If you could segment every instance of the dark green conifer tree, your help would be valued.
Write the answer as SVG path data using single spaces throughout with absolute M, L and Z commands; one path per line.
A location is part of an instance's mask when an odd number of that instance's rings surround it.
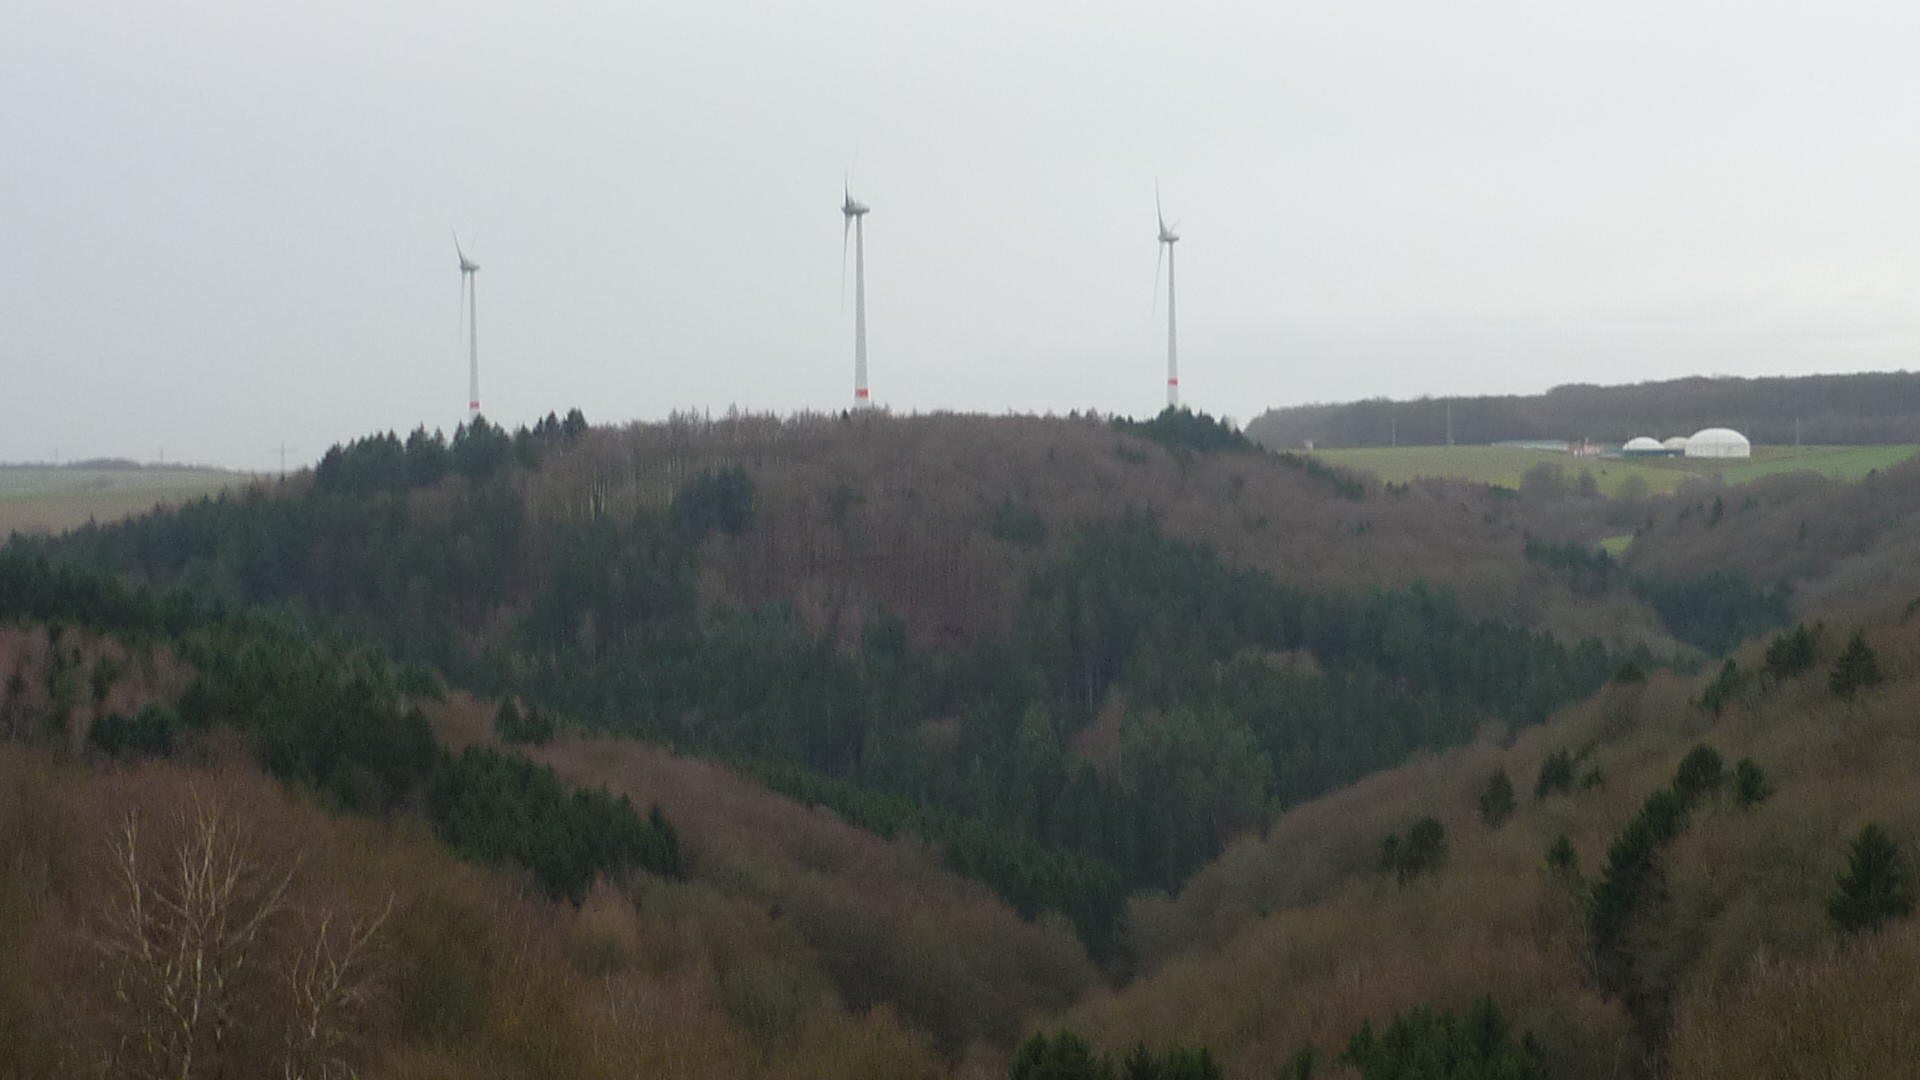
M 1746 688 L 1747 678 L 1732 658 L 1727 658 L 1715 679 L 1703 690 L 1698 703 L 1700 707 L 1713 713 L 1716 718 L 1722 715 L 1726 707 Z
M 1763 802 L 1772 792 L 1758 763 L 1750 758 L 1743 758 L 1736 765 L 1734 775 L 1735 799 L 1742 808 L 1749 808 Z
M 1765 675 L 1776 682 L 1804 673 L 1812 668 L 1815 662 L 1815 632 L 1802 623 L 1790 631 L 1783 631 L 1770 642 L 1765 654 L 1763 669 Z
M 1010 1071 L 1010 1080 L 1114 1080 L 1115 1073 L 1111 1060 L 1103 1056 L 1096 1057 L 1085 1040 L 1077 1035 L 1064 1031 L 1054 1038 L 1038 1033 L 1020 1048 Z
M 1542 764 L 1536 781 L 1535 798 L 1540 800 L 1554 794 L 1567 794 L 1572 790 L 1574 765 L 1571 753 L 1563 749 L 1549 754 Z
M 1721 755 L 1711 746 L 1698 745 L 1687 754 L 1678 767 L 1673 787 L 1685 807 L 1692 808 L 1704 797 L 1718 791 L 1726 779 Z
M 1570 873 L 1577 871 L 1577 854 L 1568 835 L 1562 832 L 1550 847 L 1547 854 L 1548 865 L 1557 872 Z
M 1830 673 L 1828 685 L 1831 692 L 1842 699 L 1851 701 L 1861 692 L 1877 686 L 1883 679 L 1875 654 L 1866 641 L 1862 631 L 1856 631 L 1837 659 Z
M 1501 767 L 1489 780 L 1479 802 L 1479 811 L 1482 819 L 1489 827 L 1497 829 L 1509 820 L 1515 809 L 1515 792 L 1505 769 Z
M 1277 1080 L 1313 1080 L 1314 1068 L 1319 1055 L 1312 1043 L 1304 1046 L 1283 1064 L 1277 1076 Z
M 1914 908 L 1914 900 L 1898 846 L 1890 835 L 1878 824 L 1867 824 L 1855 838 L 1850 848 L 1848 869 L 1839 877 L 1836 894 L 1829 900 L 1828 913 L 1844 932 L 1855 933 L 1875 931 L 1888 920 L 1910 915 Z

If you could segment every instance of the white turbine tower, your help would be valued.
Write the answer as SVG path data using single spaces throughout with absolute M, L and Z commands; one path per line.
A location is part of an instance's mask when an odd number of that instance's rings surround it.
M 868 384 L 864 280 L 863 218 L 869 211 L 869 207 L 853 199 L 850 195 L 850 181 L 844 191 L 843 212 L 843 286 L 844 290 L 846 245 L 850 233 L 853 242 L 855 257 L 855 379 L 854 402 L 856 407 L 868 407 L 871 403 Z
M 1177 326 L 1175 292 L 1174 244 L 1178 242 L 1179 236 L 1166 222 L 1161 208 L 1159 191 L 1156 184 L 1156 211 L 1159 227 L 1157 249 L 1164 258 L 1167 274 L 1169 303 L 1167 361 L 1167 403 L 1169 408 L 1178 408 L 1180 404 L 1177 351 Z M 1160 259 L 1156 261 L 1156 295 Z
M 467 257 L 460 245 L 455 232 L 454 239 L 462 280 L 462 305 L 468 317 L 468 338 L 470 347 L 469 420 L 480 416 L 479 376 L 477 352 L 477 273 L 480 268 L 479 264 Z

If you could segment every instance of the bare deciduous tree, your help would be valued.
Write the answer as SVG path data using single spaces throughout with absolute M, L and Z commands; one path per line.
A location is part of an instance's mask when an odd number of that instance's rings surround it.
M 376 986 L 369 962 L 372 942 L 393 909 L 391 899 L 377 914 L 343 923 L 330 913 L 321 918 L 311 946 L 298 951 L 286 969 L 292 1008 L 284 1045 L 283 1080 L 351 1080 L 358 1075 L 347 1056 L 353 1044 L 354 1022 L 371 1001 Z
M 119 1043 L 106 1049 L 110 1073 L 153 1080 L 183 1080 L 223 1074 L 226 1056 L 248 1010 L 259 1003 L 243 994 L 258 964 L 255 954 L 271 921 L 282 911 L 292 872 L 270 874 L 248 847 L 238 827 L 213 806 L 196 801 L 172 853 L 172 862 L 155 872 L 143 864 L 138 815 L 129 814 L 112 844 L 116 895 L 107 908 L 100 945 L 110 971 L 113 996 L 122 1025 Z

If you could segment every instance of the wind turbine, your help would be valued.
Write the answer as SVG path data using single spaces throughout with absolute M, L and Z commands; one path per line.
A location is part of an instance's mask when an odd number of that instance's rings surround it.
M 480 416 L 479 377 L 477 351 L 477 273 L 480 269 L 480 265 L 467 257 L 458 240 L 456 231 L 454 238 L 462 280 L 462 304 L 469 318 L 468 335 L 470 347 L 470 421 Z
M 850 234 L 852 239 L 855 253 L 855 381 L 854 402 L 856 407 L 869 407 L 871 403 L 868 386 L 864 280 L 863 218 L 869 211 L 869 207 L 851 198 L 850 179 L 844 189 L 843 214 L 843 286 L 844 290 L 846 245 Z
M 1178 408 L 1180 404 L 1177 353 L 1177 331 L 1175 293 L 1174 245 L 1181 238 L 1166 222 L 1162 211 L 1159 190 L 1156 183 L 1156 211 L 1158 222 L 1158 250 L 1166 265 L 1169 299 L 1167 365 L 1167 403 L 1169 408 Z M 1156 260 L 1156 297 L 1160 258 Z

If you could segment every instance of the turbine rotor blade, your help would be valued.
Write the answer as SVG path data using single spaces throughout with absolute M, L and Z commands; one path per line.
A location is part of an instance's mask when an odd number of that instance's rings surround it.
M 1160 279 L 1162 266 L 1166 252 L 1166 246 L 1163 242 L 1157 244 L 1156 272 L 1154 284 L 1153 301 L 1150 309 L 1151 313 L 1157 313 L 1158 283 Z

